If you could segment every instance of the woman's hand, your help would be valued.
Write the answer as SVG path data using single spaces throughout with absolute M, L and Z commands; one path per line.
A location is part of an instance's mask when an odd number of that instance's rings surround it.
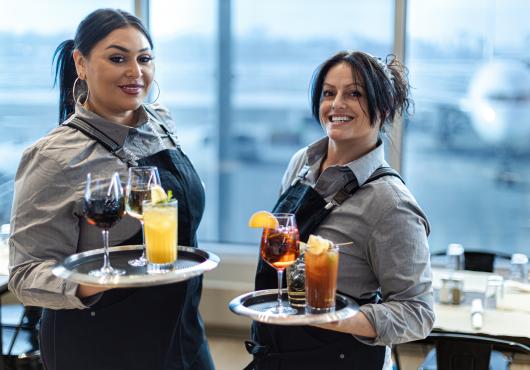
M 111 288 L 99 287 L 85 285 L 81 285 L 81 283 L 78 287 L 76 295 L 80 298 L 85 298 L 108 290 Z
M 313 326 L 323 329 L 335 331 L 355 335 L 372 338 L 375 338 L 377 335 L 374 328 L 363 313 L 361 312 L 350 318 L 339 321 L 323 324 L 317 324 Z

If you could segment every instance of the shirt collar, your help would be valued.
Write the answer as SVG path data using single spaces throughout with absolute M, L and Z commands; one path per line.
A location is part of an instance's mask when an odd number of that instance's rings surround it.
M 379 141 L 377 145 L 373 150 L 361 157 L 351 162 L 346 165 L 355 175 L 360 186 L 364 184 L 376 169 L 384 165 L 386 166 L 387 164 L 384 158 L 384 147 L 382 141 Z
M 128 135 L 131 133 L 136 131 L 138 127 L 144 124 L 148 121 L 149 117 L 143 105 L 139 107 L 139 119 L 134 128 L 113 122 L 102 117 L 93 112 L 86 109 L 81 104 L 76 104 L 75 109 L 75 115 L 91 124 L 96 128 L 101 131 L 115 141 L 118 145 L 123 146 Z
M 357 159 L 344 165 L 339 165 L 335 166 L 342 170 L 349 169 L 355 176 L 360 186 L 366 182 L 366 181 L 377 168 L 388 165 L 384 158 L 384 147 L 382 141 L 380 140 L 377 145 L 372 151 Z M 308 146 L 307 153 L 307 163 L 312 169 L 316 165 L 320 166 L 321 161 L 324 157 L 327 151 L 328 145 L 328 138 L 325 137 Z
M 319 166 L 321 160 L 325 155 L 327 151 L 328 145 L 328 137 L 326 136 L 309 145 L 307 151 L 308 165 L 311 167 L 318 162 Z

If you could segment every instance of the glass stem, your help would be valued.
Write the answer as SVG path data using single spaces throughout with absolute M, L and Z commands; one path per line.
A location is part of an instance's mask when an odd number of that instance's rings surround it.
M 283 273 L 284 269 L 279 269 L 277 270 L 278 282 L 278 292 L 277 305 L 278 313 L 280 313 L 281 312 L 283 308 L 282 301 L 282 283 Z
M 110 265 L 109 254 L 109 232 L 106 228 L 102 230 L 102 234 L 104 245 L 104 263 L 103 268 L 106 272 L 112 269 Z
M 145 236 L 144 225 L 144 221 L 142 220 L 140 220 L 142 235 L 142 254 L 140 258 L 141 259 L 145 259 L 146 257 L 146 247 Z

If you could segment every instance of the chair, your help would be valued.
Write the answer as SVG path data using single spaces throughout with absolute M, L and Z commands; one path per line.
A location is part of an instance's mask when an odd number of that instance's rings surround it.
M 42 312 L 42 309 L 39 307 L 27 306 L 23 306 L 21 315 L 20 316 L 20 320 L 17 324 L 13 325 L 4 325 L 2 327 L 11 328 L 15 330 L 10 342 L 8 350 L 8 355 L 11 355 L 15 344 L 22 330 L 28 333 L 28 341 L 31 348 L 28 352 L 33 352 L 39 348 L 38 339 L 38 326 Z
M 437 333 L 431 333 L 428 339 L 434 341 L 436 347 L 430 351 L 418 370 L 509 370 L 512 359 L 512 356 L 506 356 L 501 352 L 518 353 L 525 353 L 530 354 L 530 347 L 519 343 L 496 338 L 470 334 L 446 333 Z
M 506 260 L 508 264 L 511 256 L 506 254 L 496 252 L 476 251 L 472 251 L 464 250 L 464 269 L 472 271 L 494 272 L 495 262 L 497 260 Z M 435 257 L 440 257 L 445 256 L 445 252 L 437 252 L 430 255 Z
M 34 307 L 18 305 L 8 305 L 8 309 L 12 314 L 19 315 L 19 320 L 16 322 L 8 323 L 2 322 L 1 326 L 2 330 L 9 329 L 13 331 L 8 348 L 7 353 L 2 354 L 2 370 L 42 370 L 43 366 L 41 361 L 38 340 L 38 324 L 40 320 L 42 310 L 38 307 Z M 15 347 L 16 342 L 18 350 L 22 348 L 26 347 L 26 351 L 18 354 L 14 354 L 17 350 Z
M 473 271 L 494 272 L 494 264 L 496 259 L 501 259 L 509 261 L 511 256 L 500 253 L 489 252 L 479 251 L 464 251 L 464 269 Z

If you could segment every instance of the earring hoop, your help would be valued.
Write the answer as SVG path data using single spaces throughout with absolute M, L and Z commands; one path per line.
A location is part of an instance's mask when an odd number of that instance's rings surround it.
M 75 103 L 81 105 L 80 99 L 83 94 L 81 93 L 76 99 L 76 93 L 75 95 L 77 82 L 81 79 L 78 76 L 74 82 L 72 89 L 72 96 Z M 86 93 L 86 97 L 83 103 L 83 104 L 87 102 L 89 97 L 89 92 L 88 87 L 87 85 Z
M 153 81 L 154 85 L 156 85 L 157 89 L 157 94 L 155 99 L 154 100 L 154 101 L 147 103 L 150 104 L 154 104 L 158 99 L 160 95 L 160 88 L 158 83 L 154 78 Z M 152 90 L 149 95 L 152 96 Z

